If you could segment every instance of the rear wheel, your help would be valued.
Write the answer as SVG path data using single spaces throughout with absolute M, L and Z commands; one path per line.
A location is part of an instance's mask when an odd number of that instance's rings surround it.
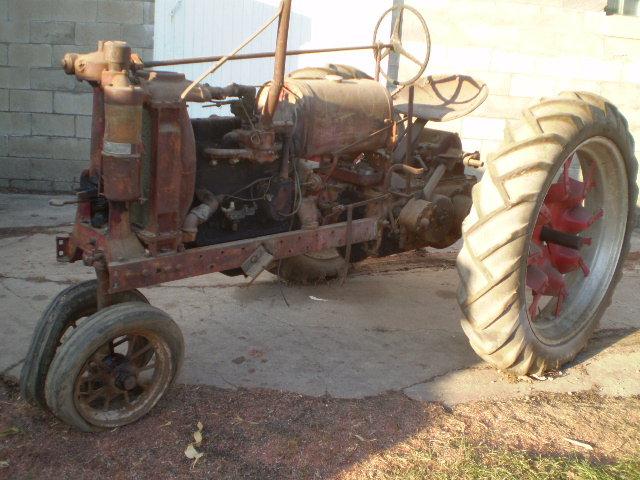
M 50 365 L 59 346 L 64 342 L 80 323 L 97 311 L 97 280 L 89 280 L 69 287 L 58 294 L 51 302 L 36 325 L 28 352 L 21 373 L 20 383 L 23 398 L 32 404 L 47 408 L 44 393 L 45 379 Z M 115 293 L 111 300 L 115 304 L 133 301 L 148 302 L 145 296 L 137 290 Z
M 459 302 L 465 315 L 462 326 L 474 350 L 484 359 L 498 368 L 520 375 L 555 369 L 576 356 L 584 347 L 611 300 L 614 289 L 620 278 L 635 220 L 637 162 L 626 121 L 616 108 L 601 97 L 586 93 L 566 93 L 557 98 L 548 99 L 525 111 L 523 124 L 508 132 L 509 143 L 489 160 L 483 179 L 473 188 L 473 208 L 463 224 L 464 245 L 458 257 L 457 266 L 461 279 Z
M 183 338 L 178 326 L 161 310 L 141 302 L 130 302 L 105 308 L 88 318 L 59 349 L 50 367 L 46 382 L 45 395 L 50 410 L 63 421 L 83 431 L 92 431 L 125 425 L 136 421 L 148 412 L 161 398 L 179 370 L 184 352 Z

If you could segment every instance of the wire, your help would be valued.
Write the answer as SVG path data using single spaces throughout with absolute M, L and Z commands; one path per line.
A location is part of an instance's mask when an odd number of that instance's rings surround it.
M 297 163 L 295 160 L 293 163 L 293 167 L 295 179 L 295 187 L 296 185 L 295 193 L 294 206 L 296 202 L 297 204 L 294 210 L 288 214 L 279 214 L 283 217 L 287 218 L 295 216 L 298 212 L 300 208 L 302 201 L 302 196 L 300 180 L 297 168 Z

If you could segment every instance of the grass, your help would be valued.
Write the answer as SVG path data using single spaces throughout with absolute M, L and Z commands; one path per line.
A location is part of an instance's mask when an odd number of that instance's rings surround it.
M 391 479 L 400 480 L 453 479 L 512 480 L 556 480 L 560 479 L 575 480 L 640 480 L 640 456 L 636 458 L 621 459 L 609 464 L 598 463 L 578 456 L 560 456 L 540 455 L 481 446 L 475 446 L 464 440 L 452 440 L 446 448 L 438 447 L 427 449 L 404 450 L 401 455 L 389 454 L 377 465 L 378 469 L 373 478 L 384 480 Z

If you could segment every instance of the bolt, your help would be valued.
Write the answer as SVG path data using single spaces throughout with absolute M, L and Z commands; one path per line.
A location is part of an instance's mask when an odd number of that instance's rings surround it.
M 137 385 L 137 381 L 135 375 L 123 373 L 117 375 L 115 383 L 118 388 L 122 390 L 126 390 L 129 391 L 134 389 Z

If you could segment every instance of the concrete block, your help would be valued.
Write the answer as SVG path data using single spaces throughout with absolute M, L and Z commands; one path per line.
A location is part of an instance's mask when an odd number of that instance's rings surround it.
M 505 95 L 496 95 L 490 94 L 483 104 L 474 112 L 475 116 L 504 119 L 516 119 L 520 117 L 520 112 L 532 103 L 532 99 L 528 97 L 517 97 Z
M 90 149 L 90 141 L 86 139 L 60 137 L 51 139 L 53 158 L 58 159 L 85 160 L 89 159 Z
M 0 89 L 0 110 L 4 110 L 5 111 L 9 110 L 9 90 L 7 89 Z
M 536 63 L 539 59 L 539 57 L 534 55 L 520 54 L 522 53 L 499 50 L 494 50 L 492 53 L 490 67 L 491 71 L 509 73 L 532 73 L 536 71 Z
M 4 20 L 8 19 L 8 0 L 0 0 L 0 20 Z
M 481 81 L 487 84 L 490 94 L 501 95 L 508 95 L 510 91 L 511 79 L 511 74 L 505 73 L 501 73 L 490 71 L 474 71 L 466 73 L 471 75 Z
M 86 115 L 91 115 L 93 107 L 93 94 L 87 94 L 69 93 L 61 92 L 54 92 L 53 108 L 55 113 Z
M 556 94 L 565 91 L 584 91 L 593 93 L 597 94 L 601 94 L 601 83 L 596 81 L 586 80 L 567 78 L 558 78 L 556 84 Z
M 53 151 L 54 147 L 49 137 L 39 136 L 13 136 L 9 138 L 9 146 L 8 155 L 16 157 L 25 157 L 29 158 L 33 157 L 46 158 L 53 158 Z
M 75 82 L 73 91 L 79 93 L 91 93 L 93 92 L 93 88 L 89 83 L 85 82 L 81 82 L 76 80 Z
M 630 110 L 640 109 L 640 84 L 636 84 L 617 82 L 601 82 L 601 94 L 610 101 L 620 108 L 623 114 Z
M 462 119 L 457 119 L 449 121 L 440 123 L 437 125 L 437 129 L 449 132 L 461 134 L 462 128 Z
M 78 189 L 80 184 L 79 179 L 75 181 L 53 181 L 52 191 L 62 193 L 70 193 L 74 192 Z
M 451 19 L 446 17 L 439 21 L 440 27 L 443 31 L 440 36 L 441 40 L 452 46 L 457 46 L 466 47 L 470 45 L 481 47 L 504 49 L 509 46 L 517 43 L 520 34 L 521 26 L 513 22 L 497 23 L 489 20 L 485 20 L 477 22 L 471 21 L 467 23 L 457 25 L 455 30 L 450 29 Z M 457 18 L 453 21 L 457 22 Z M 431 30 L 431 23 L 429 27 Z
M 583 18 L 582 27 L 585 31 L 596 34 L 600 34 L 604 35 L 604 25 L 607 21 L 607 15 L 603 15 L 602 12 L 599 12 L 588 11 L 583 13 Z
M 617 81 L 621 79 L 624 63 L 620 60 L 603 60 L 593 56 L 560 55 L 556 56 L 539 57 L 536 66 L 536 72 L 541 75 L 583 80 L 600 81 Z
M 73 91 L 77 82 L 74 76 L 66 75 L 62 69 L 58 67 L 59 68 L 35 69 L 30 69 L 30 82 L 31 88 L 43 90 L 70 91 Z
M 6 135 L 0 135 L 0 156 L 6 156 L 8 153 L 8 136 Z
M 484 152 L 481 151 L 482 145 L 482 140 L 478 139 L 465 138 L 461 138 L 462 147 L 465 152 L 470 152 L 479 151 L 481 152 L 481 156 L 484 160 Z
M 0 188 L 5 189 L 10 188 L 10 180 L 6 178 L 0 178 Z
M 29 178 L 30 163 L 28 158 L 21 158 L 2 156 L 0 159 L 0 177 L 9 179 L 16 178 Z
M 30 160 L 30 166 L 29 179 L 39 179 L 43 180 L 48 179 L 54 181 L 64 181 L 71 182 L 75 179 L 79 179 L 80 174 L 83 169 L 87 167 L 86 162 L 70 160 L 42 159 L 40 158 L 34 158 Z
M 55 7 L 55 2 L 51 0 L 9 0 L 8 16 L 10 20 L 49 20 Z
M 640 40 L 634 39 L 611 37 L 604 37 L 604 46 L 606 58 L 613 59 L 619 59 L 629 61 L 633 61 L 636 59 L 640 58 Z
M 622 61 L 603 60 L 598 58 L 586 57 L 582 61 L 575 77 L 579 79 L 597 81 L 619 81 L 622 79 L 624 64 Z
M 153 48 L 147 48 L 149 49 L 143 48 L 137 48 L 134 50 L 144 61 L 148 61 L 153 60 L 154 56 L 153 55 Z
M 31 21 L 30 26 L 30 41 L 33 43 L 60 44 L 67 44 L 74 43 L 75 39 L 75 22 L 43 21 Z
M 605 15 L 602 27 L 602 33 L 608 36 L 633 39 L 640 39 L 640 17 L 636 17 L 627 15 L 611 15 L 606 17 Z
M 0 42 L 29 43 L 29 21 L 0 21 Z
M 39 67 L 37 66 L 50 67 L 51 65 L 52 46 L 45 44 L 11 44 L 9 47 L 9 65 L 18 66 Z
M 531 22 L 528 18 L 523 18 L 522 21 L 530 26 L 535 26 L 542 33 L 553 31 L 561 32 L 565 30 L 570 26 L 574 27 L 574 31 L 581 29 L 583 24 L 584 12 L 574 9 L 568 9 L 564 8 L 560 5 L 547 5 L 542 7 L 539 17 L 535 21 Z
M 26 89 L 30 88 L 29 77 L 29 69 L 20 67 L 0 67 L 0 88 L 22 89 Z
M 491 49 L 487 48 L 469 47 L 452 47 L 447 50 L 448 56 L 448 63 L 450 68 L 454 71 L 485 70 L 490 70 L 491 56 Z
M 103 0 L 98 2 L 97 21 L 100 22 L 110 22 L 126 24 L 143 24 L 143 2 Z
M 10 111 L 43 113 L 51 113 L 53 105 L 53 92 L 33 90 L 11 90 L 10 95 Z
M 91 138 L 92 117 L 83 115 L 75 115 L 75 136 L 79 138 Z
M 10 188 L 20 191 L 33 192 L 53 192 L 53 182 L 48 180 L 39 180 L 17 179 L 11 179 L 10 182 Z
M 142 2 L 143 10 L 143 24 L 153 24 L 155 16 L 155 2 Z
M 7 135 L 17 136 L 31 135 L 31 114 L 27 113 L 9 112 L 0 112 L 0 131 Z
M 122 28 L 122 39 L 127 42 L 133 47 L 151 48 L 153 44 L 154 25 L 124 25 Z
M 73 115 L 51 114 L 32 114 L 32 135 L 66 136 L 71 137 L 75 136 L 75 118 Z
M 633 136 L 636 140 L 637 149 L 640 148 L 640 135 L 637 134 L 640 130 L 640 109 L 631 109 L 623 113 L 628 122 L 629 126 L 637 133 Z
M 122 25 L 115 23 L 102 23 L 98 24 L 94 23 L 77 23 L 75 40 L 77 45 L 93 45 L 94 51 L 98 41 L 103 40 L 121 40 L 122 34 Z
M 83 22 L 89 22 L 96 21 L 97 17 L 97 0 L 55 0 L 56 8 L 52 14 L 52 20 Z
M 626 64 L 623 68 L 622 77 L 622 81 L 634 84 L 640 84 L 640 60 L 635 62 Z
M 9 46 L 0 44 L 0 65 L 7 65 L 8 63 L 8 47 Z
M 520 26 L 530 23 L 539 23 L 543 17 L 543 8 L 545 4 L 541 4 L 537 1 L 515 2 L 508 0 L 498 0 L 492 5 L 489 3 L 485 3 L 485 8 L 476 12 L 472 20 L 477 22 L 501 24 L 516 24 Z M 550 4 L 557 5 L 558 1 L 551 0 Z M 459 7 L 464 8 L 464 3 Z
M 597 12 L 603 12 L 607 4 L 607 0 L 562 0 L 562 5 L 564 8 L 577 9 L 581 11 L 585 11 L 585 10 Z
M 574 54 L 599 58 L 604 57 L 604 40 L 602 35 L 585 31 L 584 30 L 579 33 L 579 41 L 576 40 L 576 33 L 570 29 L 565 28 L 558 37 L 558 41 L 548 52 L 560 51 L 569 54 Z
M 52 65 L 59 65 L 61 60 L 66 53 L 85 53 L 93 51 L 96 49 L 97 45 L 86 45 L 64 44 L 59 45 L 52 45 Z
M 467 117 L 462 120 L 462 136 L 466 138 L 486 140 L 502 140 L 504 136 L 504 129 L 506 124 L 506 120 L 491 118 L 471 117 Z
M 552 77 L 536 75 L 530 75 L 516 74 L 512 76 L 511 82 L 510 95 L 512 96 L 525 97 L 538 97 L 555 95 L 557 92 L 556 79 Z

